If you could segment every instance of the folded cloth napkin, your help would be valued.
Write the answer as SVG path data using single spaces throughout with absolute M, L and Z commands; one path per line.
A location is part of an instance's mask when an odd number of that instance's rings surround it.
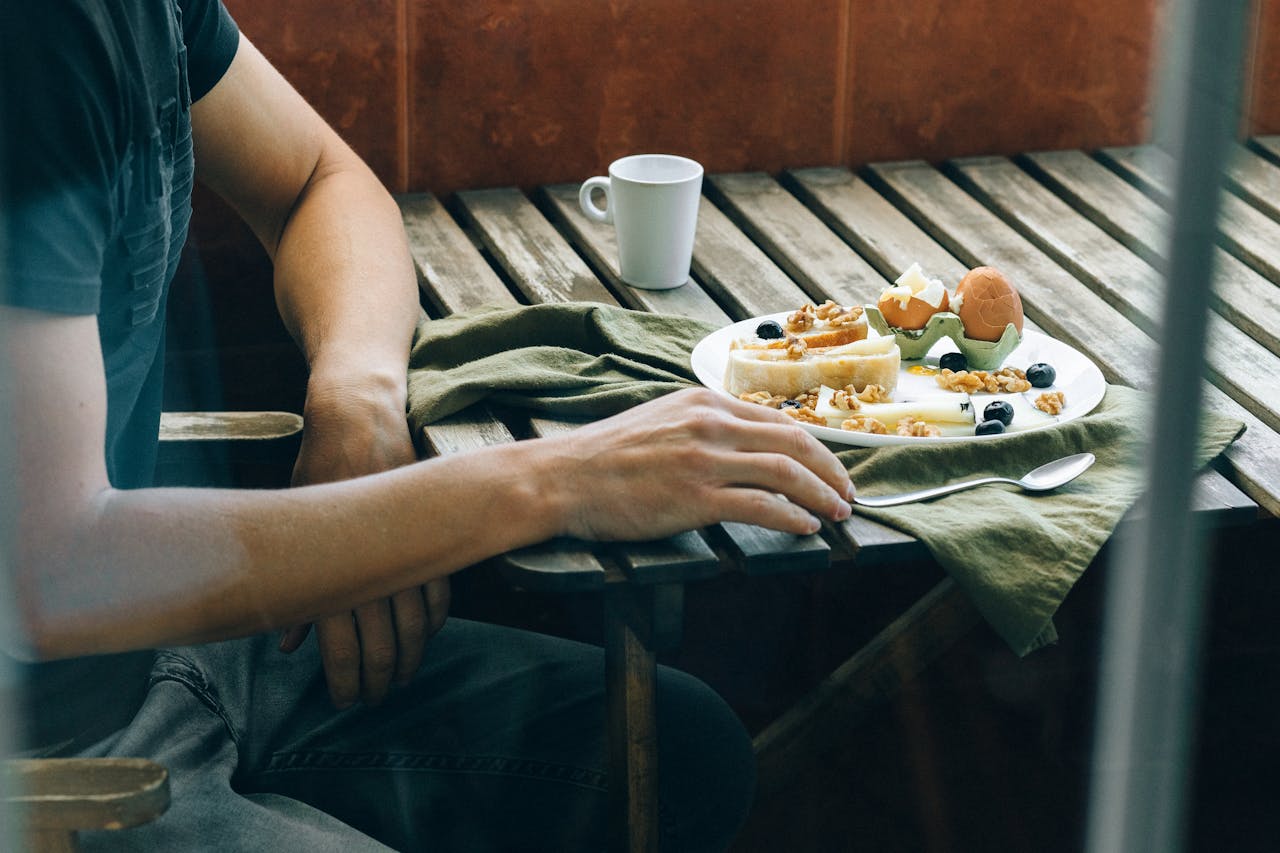
M 1053 427 L 991 441 L 855 449 L 839 452 L 859 490 L 867 495 L 898 492 L 977 476 L 1018 476 L 1047 461 L 1087 449 L 1098 461 L 1080 478 L 1052 492 L 1034 495 L 999 485 L 955 494 L 928 502 L 878 509 L 856 506 L 855 511 L 916 536 L 968 594 L 980 613 L 1020 656 L 1054 639 L 1052 615 L 1140 493 L 1143 481 L 1138 425 L 1147 422 L 1145 394 L 1113 385 L 1092 414 Z M 524 307 L 486 308 L 439 320 L 424 320 L 418 327 L 409 365 L 409 419 L 415 435 L 426 425 L 486 399 L 542 413 L 571 417 L 603 417 L 696 382 L 688 359 L 693 346 L 715 328 L 690 318 L 654 314 L 589 303 L 569 303 Z M 1196 460 L 1198 466 L 1213 458 L 1243 431 L 1241 423 L 1205 412 Z

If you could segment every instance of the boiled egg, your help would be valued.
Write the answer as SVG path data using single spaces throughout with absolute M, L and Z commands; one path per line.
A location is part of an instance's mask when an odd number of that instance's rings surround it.
M 1020 296 L 1011 282 L 999 271 L 992 267 L 982 266 L 970 270 L 957 286 L 953 306 L 963 325 L 965 336 L 974 340 L 997 341 L 1001 338 L 1007 325 L 1013 324 L 1020 336 L 1024 323 L 1024 315 Z
M 939 279 L 927 279 L 918 263 L 913 263 L 879 298 L 877 306 L 886 323 L 896 328 L 913 330 L 922 329 L 935 313 L 948 310 L 950 297 Z

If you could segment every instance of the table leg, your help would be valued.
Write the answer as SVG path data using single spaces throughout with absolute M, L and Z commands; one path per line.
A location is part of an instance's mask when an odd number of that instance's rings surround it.
M 658 770 L 655 692 L 656 652 L 678 642 L 684 588 L 680 584 L 640 585 L 617 583 L 606 588 L 605 632 L 611 826 L 611 849 L 617 853 L 655 853 L 658 849 Z

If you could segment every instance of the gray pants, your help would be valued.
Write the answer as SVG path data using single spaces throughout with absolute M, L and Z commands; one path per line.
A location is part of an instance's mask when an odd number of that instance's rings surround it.
M 147 701 L 131 725 L 84 754 L 149 757 L 170 768 L 173 805 L 156 823 L 124 831 L 85 834 L 85 850 L 350 851 L 386 849 L 444 851 L 549 851 L 602 850 L 606 843 L 606 767 L 603 655 L 595 646 L 453 618 L 429 644 L 425 663 L 412 684 L 395 690 L 380 707 L 332 709 L 313 640 L 291 656 L 278 653 L 273 636 L 163 651 L 158 656 Z M 660 667 L 657 696 L 661 827 L 664 850 L 714 850 L 726 847 L 750 808 L 755 765 L 748 737 L 736 717 L 720 698 L 696 678 Z

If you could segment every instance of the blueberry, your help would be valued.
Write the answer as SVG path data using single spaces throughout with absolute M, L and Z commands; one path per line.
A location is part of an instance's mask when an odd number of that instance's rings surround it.
M 1004 433 L 1005 428 L 1005 424 L 1001 421 L 997 419 L 988 419 L 978 424 L 975 429 L 975 435 L 991 435 Z
M 800 408 L 801 406 L 800 402 L 794 399 L 789 399 L 782 402 L 779 407 L 780 409 L 785 408 Z
M 958 352 L 952 352 L 942 355 L 939 361 L 939 368 L 946 369 L 955 372 L 966 370 L 968 365 L 966 356 L 962 353 Z
M 1014 415 L 1012 405 L 1006 401 L 1000 400 L 989 403 L 984 409 L 983 416 L 985 421 L 995 420 L 1000 422 L 1006 427 L 1010 425 Z
M 759 339 L 780 339 L 784 337 L 784 331 L 782 327 L 778 322 L 771 320 L 767 320 L 761 322 L 756 329 L 756 334 Z
M 1026 377 L 1033 387 L 1045 388 L 1052 386 L 1056 379 L 1056 371 L 1051 365 L 1044 363 L 1037 363 L 1028 367 L 1025 372 Z

